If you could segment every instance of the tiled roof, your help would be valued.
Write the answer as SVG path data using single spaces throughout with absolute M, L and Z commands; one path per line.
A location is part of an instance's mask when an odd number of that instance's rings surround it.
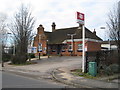
M 68 34 L 72 34 L 76 33 L 76 36 L 75 34 L 74 39 L 82 39 L 82 30 L 80 29 L 77 28 L 79 27 L 72 27 L 70 28 L 57 29 L 53 32 L 45 32 L 45 35 L 48 37 L 46 38 L 50 41 L 47 43 L 52 44 L 61 44 L 64 40 L 69 39 L 70 39 L 70 36 L 66 35 Z M 86 28 L 85 29 L 85 38 L 89 38 L 97 40 L 103 40 L 100 38 L 96 35 Z

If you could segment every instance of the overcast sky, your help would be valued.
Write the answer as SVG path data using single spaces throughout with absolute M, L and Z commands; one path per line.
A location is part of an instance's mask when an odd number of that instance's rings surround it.
M 108 35 L 105 35 L 104 30 L 101 30 L 100 27 L 106 27 L 107 16 L 109 11 L 113 6 L 115 3 L 119 1 L 120 0 L 0 0 L 0 12 L 7 14 L 8 18 L 8 19 L 12 19 L 11 18 L 18 9 L 20 7 L 21 3 L 24 3 L 30 6 L 31 6 L 33 15 L 35 17 L 36 21 L 35 27 L 34 31 L 41 23 L 45 29 L 45 31 L 51 31 L 51 26 L 52 22 L 55 22 L 56 24 L 56 28 L 65 28 L 78 26 L 78 24 L 76 22 L 76 11 L 81 12 L 85 14 L 85 26 L 92 31 L 95 29 L 96 29 L 97 35 L 102 38 L 107 39 L 106 36 Z

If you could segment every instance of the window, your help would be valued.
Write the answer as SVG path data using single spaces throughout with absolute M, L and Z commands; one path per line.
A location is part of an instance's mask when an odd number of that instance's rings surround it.
M 52 48 L 52 52 L 56 52 L 56 46 L 52 46 L 51 50 Z
M 69 46 L 68 51 L 72 51 L 72 45 L 70 43 Z
M 64 51 L 67 49 L 67 45 L 63 45 L 62 48 L 62 52 L 66 52 Z
M 78 44 L 78 51 L 82 51 L 82 44 Z

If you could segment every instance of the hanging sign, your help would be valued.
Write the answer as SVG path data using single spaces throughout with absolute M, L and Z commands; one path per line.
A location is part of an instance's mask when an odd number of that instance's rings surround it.
M 79 12 L 77 12 L 77 23 L 84 25 L 84 21 L 85 17 L 84 19 L 84 14 Z

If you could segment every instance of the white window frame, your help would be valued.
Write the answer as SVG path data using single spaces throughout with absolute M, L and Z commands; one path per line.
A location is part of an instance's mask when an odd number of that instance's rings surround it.
M 72 46 L 70 43 L 68 49 L 69 51 L 73 51 Z M 71 48 L 70 49 L 70 47 L 71 47 Z
M 78 50 L 82 50 L 82 44 L 78 44 Z

